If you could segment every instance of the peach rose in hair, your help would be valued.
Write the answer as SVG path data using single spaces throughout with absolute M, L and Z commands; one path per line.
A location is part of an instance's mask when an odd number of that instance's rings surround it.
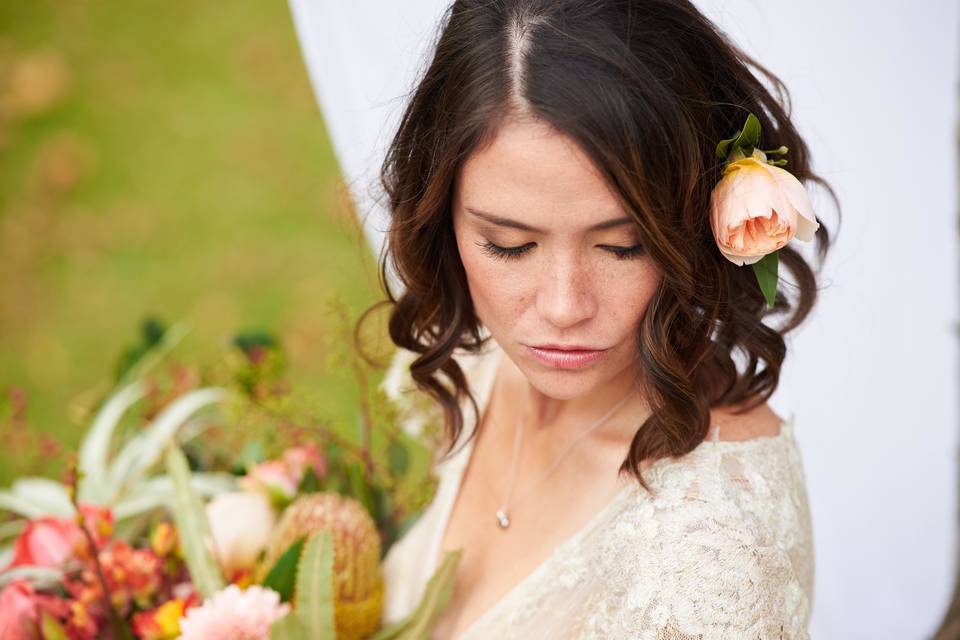
M 765 152 L 755 149 L 752 155 L 729 163 L 726 167 L 722 178 L 712 192 L 710 220 L 715 240 L 723 256 L 737 265 L 752 264 L 787 244 L 794 236 L 803 241 L 811 241 L 819 226 L 809 197 L 802 183 L 789 172 L 767 162 Z

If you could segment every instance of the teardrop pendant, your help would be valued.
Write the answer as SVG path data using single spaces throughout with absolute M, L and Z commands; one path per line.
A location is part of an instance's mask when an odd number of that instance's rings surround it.
M 510 522 L 508 517 L 506 513 L 502 510 L 497 510 L 496 515 L 498 523 L 501 529 L 505 529 L 509 526 Z

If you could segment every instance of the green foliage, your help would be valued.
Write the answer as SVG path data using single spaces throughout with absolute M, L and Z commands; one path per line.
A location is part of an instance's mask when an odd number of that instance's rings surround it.
M 116 382 L 120 383 L 143 374 L 146 363 L 157 360 L 164 354 L 159 352 L 166 351 L 178 342 L 182 334 L 168 331 L 164 323 L 156 317 L 149 316 L 141 324 L 139 342 L 126 348 L 118 358 L 114 377 Z
M 310 535 L 303 550 L 297 570 L 293 612 L 271 626 L 271 640 L 286 640 L 292 638 L 327 639 L 335 640 L 333 560 L 334 555 L 333 536 L 328 529 Z
M 277 560 L 267 574 L 261 584 L 279 593 L 282 601 L 288 602 L 293 598 L 295 589 L 297 569 L 307 536 L 302 536 L 292 543 Z
M 775 301 L 776 290 L 778 279 L 778 251 L 774 251 L 764 256 L 761 260 L 752 264 L 753 269 L 758 281 L 760 288 L 764 295 L 768 308 L 773 308 Z
M 743 127 L 739 130 L 730 138 L 722 140 L 718 143 L 716 150 L 716 156 L 722 160 L 727 159 L 730 154 L 737 150 L 743 151 L 744 155 L 749 157 L 759 142 L 761 131 L 761 127 L 759 121 L 754 114 L 749 113 L 746 119 Z
M 463 551 L 459 549 L 445 554 L 437 570 L 427 584 L 424 595 L 416 608 L 408 617 L 380 630 L 369 640 L 420 640 L 428 637 L 440 613 L 447 607 L 454 588 L 456 573 Z

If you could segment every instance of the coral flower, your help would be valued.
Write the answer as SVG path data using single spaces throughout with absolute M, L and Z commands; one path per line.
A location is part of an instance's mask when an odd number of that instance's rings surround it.
M 788 171 L 768 163 L 763 152 L 755 148 L 752 155 L 729 163 L 725 168 L 723 177 L 714 189 L 711 199 L 710 222 L 717 245 L 724 257 L 737 265 L 752 264 L 785 245 L 794 237 L 810 242 L 819 226 L 809 196 L 801 182 Z

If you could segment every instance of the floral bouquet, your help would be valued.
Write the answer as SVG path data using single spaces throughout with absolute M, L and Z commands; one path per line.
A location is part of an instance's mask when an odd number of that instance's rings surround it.
M 418 472 L 410 460 L 429 452 L 431 446 L 402 424 L 404 408 L 378 388 L 370 390 L 360 359 L 350 357 L 362 393 L 358 443 L 312 417 L 316 410 L 305 391 L 297 391 L 283 378 L 284 356 L 271 337 L 259 334 L 237 337 L 218 385 L 200 385 L 201 376 L 177 367 L 167 388 L 150 375 L 184 333 L 178 326 L 168 331 L 151 321 L 145 327 L 143 344 L 127 352 L 113 388 L 99 404 L 63 482 L 37 477 L 20 478 L 0 494 L 0 508 L 8 517 L 0 523 L 0 636 L 6 640 L 115 639 L 184 640 L 424 638 L 449 599 L 459 553 L 448 553 L 428 585 L 420 606 L 406 619 L 384 628 L 381 624 L 384 590 L 381 562 L 386 549 L 415 521 L 436 485 L 428 470 Z M 277 453 L 265 456 L 264 442 Z

